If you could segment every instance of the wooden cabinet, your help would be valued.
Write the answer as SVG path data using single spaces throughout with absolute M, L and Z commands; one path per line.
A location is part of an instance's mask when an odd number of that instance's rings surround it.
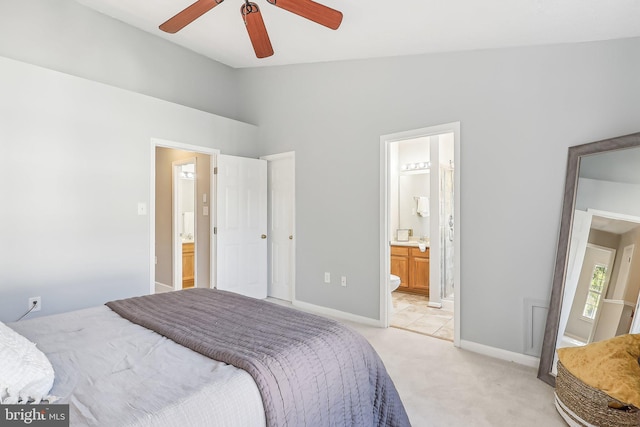
M 409 268 L 409 276 L 410 290 L 427 295 L 429 294 L 429 264 L 430 260 L 429 255 L 429 248 L 427 248 L 425 252 L 421 252 L 418 248 L 410 247 Z
M 391 246 L 391 273 L 399 277 L 401 281 L 398 289 L 403 289 L 408 288 L 409 284 L 409 247 Z
M 194 286 L 194 269 L 195 265 L 194 250 L 194 243 L 182 243 L 182 288 L 189 288 Z
M 401 283 L 398 290 L 425 295 L 429 296 L 429 247 L 425 252 L 421 252 L 419 248 L 402 246 L 391 246 L 391 273 L 400 277 Z

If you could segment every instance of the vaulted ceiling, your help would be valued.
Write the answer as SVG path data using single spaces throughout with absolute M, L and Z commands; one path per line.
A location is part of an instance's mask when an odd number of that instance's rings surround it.
M 273 6 L 265 0 L 253 0 L 260 7 L 275 53 L 270 58 L 256 59 L 239 10 L 245 0 L 226 0 L 176 34 L 167 34 L 157 29 L 159 25 L 196 0 L 76 0 L 81 3 L 124 22 L 159 36 L 235 68 L 254 67 L 442 52 L 545 44 L 568 43 L 635 37 L 640 36 L 640 1 L 634 0 L 480 0 L 406 0 L 386 1 L 320 0 L 321 3 L 343 12 L 344 18 L 340 28 L 334 31 Z

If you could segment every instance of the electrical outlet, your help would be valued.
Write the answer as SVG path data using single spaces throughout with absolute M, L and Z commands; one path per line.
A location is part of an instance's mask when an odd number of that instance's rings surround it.
M 39 296 L 37 297 L 33 297 L 29 298 L 28 303 L 28 310 L 30 310 L 33 312 L 40 311 L 41 309 L 41 297 Z M 31 310 L 34 305 L 35 302 L 35 308 L 32 309 L 34 310 Z
M 342 276 L 341 279 L 341 286 L 346 287 L 347 285 L 347 280 L 346 276 Z
M 330 274 L 329 272 L 325 272 L 324 275 L 324 282 L 326 283 L 330 283 L 331 279 L 330 281 Z

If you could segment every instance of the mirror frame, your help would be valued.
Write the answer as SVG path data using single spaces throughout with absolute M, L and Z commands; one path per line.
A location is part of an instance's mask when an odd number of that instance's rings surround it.
M 555 377 L 551 372 L 556 349 L 556 345 L 564 288 L 564 282 L 568 257 L 569 243 L 573 220 L 573 216 L 581 157 L 640 146 L 640 133 L 632 134 L 575 146 L 569 147 L 568 154 L 566 177 L 560 228 L 551 293 L 538 372 L 539 379 L 555 387 Z

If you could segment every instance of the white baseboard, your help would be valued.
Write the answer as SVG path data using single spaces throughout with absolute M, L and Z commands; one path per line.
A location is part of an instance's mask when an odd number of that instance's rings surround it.
M 372 326 L 383 327 L 380 320 L 365 317 L 329 308 L 312 304 L 294 299 L 292 305 L 301 309 L 325 316 L 341 319 Z
M 539 358 L 498 348 L 464 340 L 460 340 L 460 347 L 463 349 L 495 358 L 535 368 L 537 368 L 540 362 Z
M 432 302 L 428 302 L 428 307 L 437 308 L 442 308 L 442 304 L 440 303 Z

